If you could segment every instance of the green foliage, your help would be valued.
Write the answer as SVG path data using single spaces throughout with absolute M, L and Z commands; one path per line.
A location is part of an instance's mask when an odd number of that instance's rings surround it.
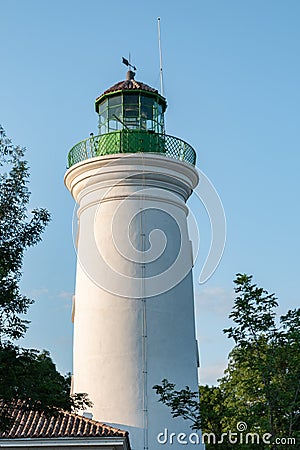
M 252 284 L 252 276 L 238 274 L 235 282 L 236 286 L 235 291 L 237 295 L 233 310 L 229 316 L 236 324 L 223 332 L 234 338 L 236 345 L 230 355 L 229 364 L 221 383 L 225 396 L 225 403 L 231 412 L 235 410 L 239 410 L 240 420 L 246 421 L 249 428 L 259 430 L 260 433 L 270 433 L 273 438 L 282 437 L 299 436 L 300 426 L 299 418 L 300 399 L 299 395 L 300 381 L 300 310 L 289 311 L 285 316 L 280 317 L 278 326 L 275 321 L 276 317 L 275 309 L 278 305 L 274 295 Z M 228 420 L 228 426 L 232 426 L 232 420 Z
M 233 281 L 236 285 L 235 289 L 236 297 L 233 310 L 229 316 L 235 322 L 236 326 L 223 330 L 228 336 L 233 338 L 238 347 L 246 347 L 254 342 L 257 342 L 262 335 L 265 338 L 270 338 L 276 333 L 275 318 L 276 315 L 274 310 L 278 305 L 277 300 L 274 294 L 270 294 L 262 288 L 259 288 L 255 285 L 251 284 L 252 277 L 245 274 L 237 274 L 237 278 Z
M 171 408 L 171 412 L 173 417 L 180 417 L 191 420 L 192 423 L 191 428 L 194 429 L 200 429 L 200 423 L 199 398 L 197 393 L 191 391 L 189 387 L 186 388 L 179 391 L 175 391 L 175 385 L 171 383 L 164 379 L 161 386 L 156 384 L 153 388 L 160 397 L 159 401 Z
M 271 448 L 275 450 L 286 448 L 286 444 L 277 444 L 275 439 L 286 438 L 295 438 L 299 443 L 300 431 L 300 309 L 290 310 L 276 322 L 276 314 L 275 309 L 278 305 L 275 296 L 252 283 L 252 277 L 244 274 L 237 274 L 235 285 L 236 298 L 233 309 L 229 317 L 234 320 L 234 325 L 223 332 L 235 340 L 235 346 L 229 356 L 228 366 L 223 378 L 219 380 L 219 386 L 200 386 L 200 408 L 195 405 L 195 393 L 189 391 L 189 387 L 177 392 L 174 385 L 165 380 L 162 385 L 154 387 L 159 395 L 160 401 L 170 407 L 174 417 L 179 416 L 191 420 L 193 429 L 201 429 L 205 433 L 214 433 L 218 442 L 222 433 L 237 432 L 237 423 L 242 422 L 247 423 L 247 433 L 257 433 L 262 437 L 266 432 L 271 435 L 272 446 L 261 441 L 258 447 L 262 450 Z M 253 447 L 248 443 L 239 443 L 237 449 L 248 450 Z M 217 445 L 222 450 L 233 448 L 225 442 Z M 207 444 L 205 449 L 210 450 L 216 448 L 216 444 Z M 258 448 L 255 443 L 253 448 Z
M 70 385 L 71 379 L 70 374 L 63 376 L 57 370 L 47 351 L 40 352 L 36 350 L 28 349 L 22 349 L 17 346 L 10 344 L 0 347 L 0 392 L 2 404 L 2 408 L 0 411 L 0 431 L 10 424 L 10 412 L 12 408 L 40 411 L 46 414 L 56 416 L 60 410 L 76 411 L 91 404 L 87 398 L 86 394 L 78 394 L 70 397 Z
M 206 385 L 204 386 L 199 386 L 200 408 L 200 427 L 204 432 L 209 433 L 214 433 L 217 439 L 220 441 L 223 430 L 222 424 L 223 420 L 227 413 L 226 408 L 224 402 L 224 394 L 222 390 L 219 386 L 210 386 Z
M 29 173 L 27 163 L 23 158 L 25 149 L 13 145 L 6 136 L 2 127 L 0 125 L 0 166 L 1 170 L 0 179 L 0 341 L 19 338 L 23 336 L 28 326 L 28 321 L 19 316 L 27 312 L 32 300 L 21 294 L 19 287 L 19 283 L 22 273 L 23 256 L 26 249 L 39 242 L 45 227 L 50 219 L 49 213 L 44 209 L 36 209 L 31 212 L 31 218 L 28 218 L 27 207 L 30 196 L 28 186 Z

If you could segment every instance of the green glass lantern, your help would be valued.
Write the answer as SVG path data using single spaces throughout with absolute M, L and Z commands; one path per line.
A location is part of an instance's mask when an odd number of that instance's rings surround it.
M 164 141 L 163 136 L 165 132 L 164 125 L 164 113 L 167 106 L 165 98 L 160 95 L 158 91 L 143 83 L 134 81 L 134 72 L 128 71 L 126 76 L 126 80 L 116 84 L 106 91 L 96 99 L 95 107 L 99 117 L 99 155 L 110 153 L 116 153 L 117 148 L 122 152 L 164 152 Z M 114 133 L 113 137 L 110 133 Z
M 98 134 L 76 144 L 70 151 L 68 157 L 69 168 L 76 163 L 89 158 L 121 153 L 159 153 L 175 159 L 188 162 L 194 165 L 196 160 L 195 151 L 190 145 L 178 138 L 166 135 L 165 130 L 164 114 L 167 107 L 166 99 L 155 89 L 142 82 L 134 80 L 135 73 L 129 70 L 124 81 L 117 83 L 108 89 L 96 99 L 95 108 L 98 115 Z

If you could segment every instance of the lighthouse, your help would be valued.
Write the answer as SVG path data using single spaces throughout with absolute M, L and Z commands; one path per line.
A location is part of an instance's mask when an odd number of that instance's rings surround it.
M 195 151 L 187 142 L 165 133 L 164 117 L 167 106 L 166 99 L 155 89 L 135 79 L 135 73 L 129 69 L 125 79 L 106 90 L 96 99 L 95 107 L 98 118 L 98 133 L 76 144 L 69 152 L 65 183 L 77 204 L 77 221 L 76 244 L 77 253 L 76 286 L 73 301 L 74 340 L 73 347 L 73 392 L 86 392 L 94 405 L 90 410 L 94 419 L 129 431 L 132 450 L 157 450 L 166 446 L 171 448 L 194 447 L 189 440 L 190 424 L 182 419 L 172 417 L 169 409 L 159 402 L 153 387 L 165 379 L 176 384 L 176 390 L 187 386 L 196 391 L 198 387 L 197 371 L 198 351 L 195 334 L 194 301 L 192 272 L 193 260 L 192 247 L 188 232 L 187 221 L 188 210 L 186 202 L 198 182 Z

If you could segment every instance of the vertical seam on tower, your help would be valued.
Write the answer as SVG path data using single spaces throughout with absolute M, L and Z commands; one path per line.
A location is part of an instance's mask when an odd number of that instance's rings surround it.
M 144 437 L 144 450 L 148 450 L 148 413 L 147 382 L 147 314 L 145 292 L 145 254 L 144 256 L 145 248 L 145 234 L 143 228 L 143 219 L 144 199 L 144 195 L 142 192 L 141 200 L 142 204 L 141 205 L 140 224 L 141 228 L 141 249 L 142 253 L 141 276 L 141 299 L 143 307 L 142 335 L 142 355 L 143 391 L 143 415 Z M 142 191 L 145 185 L 144 159 L 142 155 Z

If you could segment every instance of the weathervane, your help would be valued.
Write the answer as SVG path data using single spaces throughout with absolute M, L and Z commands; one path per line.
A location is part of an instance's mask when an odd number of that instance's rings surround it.
M 137 70 L 136 66 L 132 65 L 130 62 L 130 53 L 129 56 L 129 60 L 125 59 L 127 58 L 122 57 L 122 63 L 127 66 L 134 70 Z

